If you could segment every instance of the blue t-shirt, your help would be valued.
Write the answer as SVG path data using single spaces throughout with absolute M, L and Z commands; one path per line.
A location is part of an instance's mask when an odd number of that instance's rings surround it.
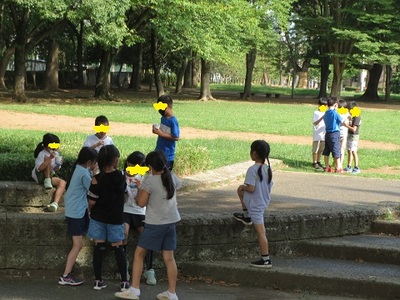
M 174 137 L 179 138 L 180 134 L 180 131 L 178 121 L 176 117 L 174 116 L 167 118 L 163 116 L 161 119 L 160 130 L 165 133 L 169 134 Z M 176 142 L 177 141 L 168 139 L 158 136 L 157 142 L 155 150 L 163 150 L 166 155 L 168 161 L 174 161 L 175 153 Z
M 339 114 L 335 109 L 329 109 L 325 112 L 324 119 L 325 124 L 326 128 L 326 132 L 329 133 L 331 133 L 340 131 L 340 124 L 342 123 L 342 119 Z
M 64 196 L 65 214 L 66 217 L 79 219 L 83 217 L 88 207 L 87 193 L 88 193 L 91 182 L 91 176 L 89 170 L 77 164 L 73 174 L 68 188 Z

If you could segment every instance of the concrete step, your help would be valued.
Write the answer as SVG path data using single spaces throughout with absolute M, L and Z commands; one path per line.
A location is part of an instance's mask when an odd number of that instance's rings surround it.
M 388 235 L 400 236 L 400 219 L 397 219 L 393 220 L 378 220 L 374 221 L 371 225 L 371 232 L 374 233 L 382 233 Z
M 318 257 L 323 258 L 339 259 L 390 264 L 400 265 L 400 238 L 398 237 L 381 235 L 374 235 L 363 235 L 345 236 L 341 237 L 299 241 L 296 247 L 297 255 Z
M 317 293 L 323 295 L 330 295 L 367 298 L 372 299 L 398 299 L 400 292 L 400 266 L 394 265 L 352 261 L 325 259 L 310 257 L 281 258 L 272 257 L 273 269 L 260 269 L 249 266 L 249 261 L 237 261 L 193 262 L 187 261 L 180 264 L 182 274 L 186 275 L 210 278 L 228 283 L 235 283 L 240 285 L 288 290 L 293 290 Z

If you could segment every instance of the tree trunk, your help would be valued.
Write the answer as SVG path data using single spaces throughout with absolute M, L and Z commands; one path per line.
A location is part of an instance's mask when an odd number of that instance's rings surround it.
M 44 89 L 47 90 L 54 91 L 59 89 L 59 80 L 58 76 L 59 68 L 59 62 L 58 58 L 59 54 L 59 45 L 56 41 L 52 40 L 50 42 L 49 48 L 46 65 L 45 80 L 45 85 Z
M 381 64 L 374 64 L 370 70 L 368 70 L 369 74 L 368 79 L 367 88 L 364 93 L 359 99 L 363 99 L 373 101 L 380 100 L 379 96 L 378 95 L 378 91 L 379 81 L 382 73 L 383 67 Z
M 138 44 L 135 53 L 133 53 L 133 68 L 131 81 L 130 86 L 134 91 L 139 91 L 140 89 L 141 81 L 141 77 L 143 66 L 143 46 L 140 42 L 140 44 Z
M 393 74 L 392 66 L 390 65 L 386 65 L 386 72 L 385 89 L 385 102 L 390 101 L 391 88 L 392 84 L 392 72 Z
M 331 91 L 331 96 L 339 98 L 340 97 L 342 84 L 343 73 L 345 69 L 346 65 L 346 63 L 342 62 L 338 56 L 334 56 L 333 59 L 333 79 Z
M 82 20 L 80 23 L 80 28 L 76 35 L 77 37 L 77 47 L 76 52 L 77 58 L 77 62 L 78 82 L 78 86 L 81 88 L 85 87 L 84 70 L 83 63 L 84 65 L 83 58 L 83 44 L 84 24 Z
M 300 71 L 298 72 L 299 80 L 298 87 L 302 89 L 307 89 L 308 87 L 308 71 Z
M 184 80 L 183 87 L 188 88 L 192 88 L 193 86 L 193 59 L 194 61 L 193 57 L 192 60 L 191 58 L 187 64 L 184 76 Z
M 5 76 L 7 68 L 7 66 L 12 56 L 14 55 L 15 51 L 15 47 L 14 45 L 5 49 L 3 56 L 1 57 L 0 64 L 0 90 L 4 89 L 8 89 L 7 88 L 5 84 Z
M 102 56 L 99 68 L 97 73 L 96 80 L 95 93 L 94 97 L 96 98 L 105 99 L 111 99 L 110 84 L 110 71 L 112 62 L 113 54 L 114 50 L 103 50 Z
M 243 98 L 246 99 L 250 98 L 251 96 L 252 77 L 256 59 L 257 51 L 254 47 L 246 55 L 246 75 L 244 89 Z
M 203 101 L 214 100 L 215 100 L 212 95 L 211 92 L 210 88 L 211 68 L 210 62 L 207 61 L 203 59 L 201 59 L 201 78 L 200 93 L 199 100 Z
M 199 64 L 197 59 L 195 57 L 192 61 L 192 87 L 195 88 L 198 86 L 199 80 Z M 200 75 L 201 77 L 201 72 Z
M 177 73 L 176 83 L 175 94 L 179 94 L 182 93 L 183 80 L 188 63 L 187 59 L 184 59 L 184 60 L 182 63 L 181 67 Z
M 327 85 L 330 72 L 329 67 L 329 59 L 327 56 L 323 55 L 320 59 L 320 82 L 319 93 L 318 98 L 322 98 L 327 97 L 327 89 L 328 85 Z
M 165 94 L 163 85 L 161 77 L 160 64 L 159 60 L 158 47 L 158 42 L 153 29 L 151 32 L 151 47 L 152 61 L 154 76 L 154 80 L 156 88 L 157 93 L 157 97 L 159 97 Z

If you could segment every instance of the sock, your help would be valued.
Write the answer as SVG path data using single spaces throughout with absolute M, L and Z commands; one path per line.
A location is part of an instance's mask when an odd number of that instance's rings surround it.
M 270 259 L 269 255 L 262 255 L 262 259 L 265 261 L 269 260 Z
M 168 291 L 167 292 L 170 300 L 171 299 L 176 299 L 177 295 L 176 297 L 176 293 L 172 293 Z
M 121 281 L 127 281 L 127 264 L 125 252 L 122 246 L 112 246 L 113 249 L 117 263 L 118 269 L 120 273 L 121 277 Z
M 140 289 L 134 288 L 135 287 L 131 287 L 128 289 L 136 295 L 136 296 L 140 296 Z
M 248 211 L 247 209 L 243 209 L 243 215 L 245 218 L 249 218 Z
M 93 267 L 96 281 L 97 280 L 102 280 L 102 274 L 101 276 L 102 270 L 103 256 L 105 252 L 106 248 L 106 243 L 97 243 L 99 244 L 95 244 L 93 254 Z

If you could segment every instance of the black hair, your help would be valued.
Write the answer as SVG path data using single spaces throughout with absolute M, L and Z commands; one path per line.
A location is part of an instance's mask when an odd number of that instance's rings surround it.
M 148 153 L 145 160 L 145 164 L 153 169 L 158 172 L 162 171 L 161 177 L 163 185 L 165 188 L 167 192 L 167 199 L 171 199 L 173 196 L 175 192 L 175 188 L 172 177 L 171 173 L 166 164 L 167 160 L 164 152 L 162 151 L 155 151 Z
M 98 166 L 101 173 L 104 172 L 105 168 L 112 165 L 116 157 L 120 158 L 120 153 L 118 149 L 113 145 L 104 145 L 100 150 L 98 154 Z
M 36 147 L 34 151 L 34 156 L 36 159 L 38 155 L 43 149 L 47 148 L 50 143 L 60 143 L 60 141 L 59 137 L 51 133 L 47 133 L 43 135 L 42 142 L 39 143 Z
M 350 110 L 355 107 L 359 105 L 355 102 L 357 101 L 352 101 L 348 103 L 347 108 Z
M 109 122 L 106 116 L 102 115 L 101 115 L 97 117 L 96 116 L 95 122 L 95 126 L 98 126 L 104 124 L 102 125 L 109 124 Z
M 145 156 L 142 152 L 138 151 L 134 151 L 127 157 L 124 165 L 124 169 L 126 169 L 128 167 L 128 163 L 134 166 L 136 165 L 143 166 L 145 163 Z
M 162 103 L 166 103 L 169 107 L 172 107 L 173 105 L 173 101 L 171 97 L 172 96 L 167 95 L 163 95 L 161 96 L 157 99 L 157 103 L 162 102 Z M 165 114 L 165 110 L 160 110 L 162 109 L 158 110 L 161 115 L 164 116 Z
M 324 97 L 323 97 L 319 99 L 318 104 L 319 105 L 327 105 L 328 103 L 328 99 Z
M 347 109 L 347 105 L 348 105 L 346 101 L 347 100 L 341 99 L 340 99 L 338 103 L 339 103 L 339 108 L 342 107 L 346 107 Z
M 66 189 L 68 189 L 68 188 L 74 172 L 78 163 L 79 164 L 81 165 L 87 163 L 89 160 L 92 161 L 92 162 L 97 160 L 98 154 L 96 150 L 94 148 L 90 147 L 83 147 L 80 151 L 78 155 L 77 159 L 72 168 L 71 171 L 69 178 L 67 182 Z
M 266 159 L 268 163 L 268 183 L 270 183 L 272 179 L 272 172 L 269 160 L 270 147 L 268 143 L 266 141 L 262 140 L 255 140 L 251 145 L 251 154 L 255 151 L 258 157 L 262 160 L 262 164 L 264 164 Z M 258 176 L 260 177 L 260 181 L 264 180 L 263 179 L 262 172 L 262 168 L 263 166 L 261 165 L 258 170 Z
M 335 97 L 332 97 L 328 98 L 328 106 L 331 107 L 335 104 L 338 103 L 338 99 Z

